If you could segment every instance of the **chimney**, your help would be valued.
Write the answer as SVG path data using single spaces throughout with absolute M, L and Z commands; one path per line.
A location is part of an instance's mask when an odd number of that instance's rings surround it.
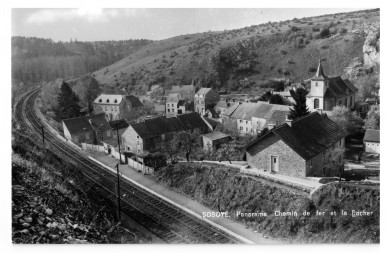
M 287 123 L 291 128 L 292 126 L 292 119 L 289 118 L 289 114 L 287 114 L 286 117 L 285 123 Z

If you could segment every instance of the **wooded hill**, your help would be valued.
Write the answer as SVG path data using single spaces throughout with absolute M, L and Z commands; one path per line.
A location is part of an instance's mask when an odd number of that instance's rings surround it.
M 94 42 L 81 42 L 77 41 L 63 42 L 55 42 L 50 39 L 46 39 L 31 37 L 22 37 L 19 36 L 11 38 L 12 56 L 12 77 L 13 83 L 51 81 L 57 78 L 67 78 L 77 77 L 84 74 L 92 72 L 118 61 L 126 56 L 131 54 L 139 48 L 151 42 L 152 41 L 146 40 L 100 41 Z
M 376 9 L 362 11 L 319 16 L 258 25 L 239 29 L 183 35 L 150 43 L 117 62 L 94 73 L 95 78 L 103 85 L 120 88 L 126 88 L 131 92 L 143 94 L 153 85 L 157 84 L 165 88 L 169 87 L 174 84 L 190 84 L 193 80 L 197 87 L 203 86 L 239 91 L 258 89 L 264 80 L 271 78 L 285 78 L 295 81 L 312 76 L 316 70 L 319 57 L 328 59 L 325 63 L 325 74 L 330 75 L 340 75 L 344 73 L 344 69 L 357 60 L 363 64 L 363 48 L 367 35 L 371 29 L 379 29 L 379 21 L 380 11 Z M 365 73 L 376 71 L 369 68 Z

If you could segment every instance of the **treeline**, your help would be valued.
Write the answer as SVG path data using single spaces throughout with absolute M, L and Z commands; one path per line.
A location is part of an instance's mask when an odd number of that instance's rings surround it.
M 12 46 L 12 77 L 13 83 L 30 82 L 51 81 L 57 78 L 69 78 L 76 77 L 83 74 L 92 72 L 109 65 L 123 58 L 152 41 L 143 39 L 137 40 L 108 41 L 88 42 L 71 41 L 69 42 L 55 42 L 50 39 L 19 37 L 20 36 L 11 38 Z

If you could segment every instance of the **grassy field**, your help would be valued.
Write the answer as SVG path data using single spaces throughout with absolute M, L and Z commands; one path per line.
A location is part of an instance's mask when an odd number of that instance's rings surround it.
M 240 174 L 237 170 L 221 168 L 217 165 L 212 166 L 193 164 L 187 165 L 178 164 L 168 166 L 156 172 L 155 180 L 217 211 L 228 211 L 232 218 L 244 223 L 250 228 L 264 233 L 270 236 L 292 242 L 325 243 L 378 243 L 380 239 L 380 193 L 379 186 L 359 185 L 352 183 L 335 183 L 326 185 L 316 192 L 309 198 L 272 185 L 268 183 L 259 182 Z M 237 215 L 238 211 L 247 213 L 258 212 L 267 213 L 267 217 L 242 217 Z M 372 216 L 364 217 L 351 217 L 352 210 L 359 211 L 363 210 L 373 212 Z M 275 216 L 275 211 L 288 212 L 296 211 L 299 216 Z M 303 216 L 303 211 L 309 212 L 311 216 Z M 341 211 L 349 212 L 347 216 L 341 215 Z M 317 215 L 317 211 L 325 213 L 321 216 Z

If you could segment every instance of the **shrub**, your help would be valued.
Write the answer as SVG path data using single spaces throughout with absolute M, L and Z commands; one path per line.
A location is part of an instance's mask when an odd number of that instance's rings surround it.
M 338 31 L 340 32 L 338 33 L 342 35 L 347 33 L 347 29 L 346 28 L 342 28 Z
M 330 35 L 330 30 L 328 28 L 324 28 L 320 31 L 319 35 L 321 39 L 325 38 L 330 37 L 331 33 Z

